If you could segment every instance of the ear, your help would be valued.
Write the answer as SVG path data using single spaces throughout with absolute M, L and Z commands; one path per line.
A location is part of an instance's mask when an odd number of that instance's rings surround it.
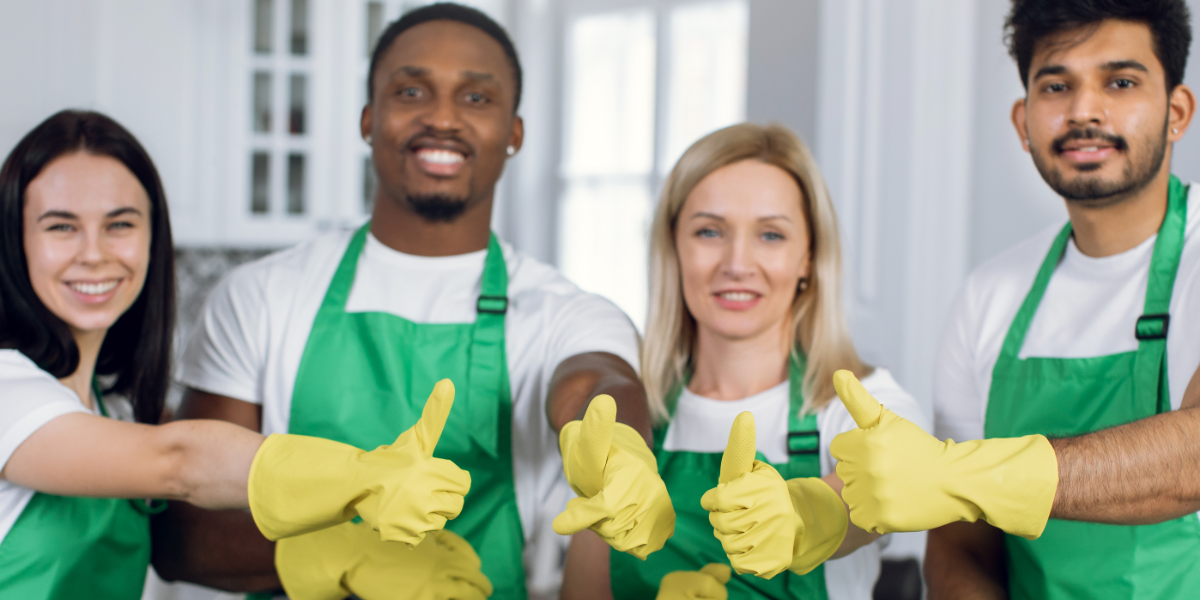
M 1029 152 L 1029 141 L 1027 132 L 1026 109 L 1026 98 L 1016 100 L 1013 106 L 1011 116 L 1013 125 L 1021 142 L 1024 151 Z
M 522 147 L 524 134 L 523 119 L 519 116 L 515 116 L 509 141 L 509 145 L 513 147 L 515 151 L 519 151 Z
M 371 134 L 373 122 L 371 111 L 371 105 L 368 104 L 363 107 L 360 119 L 360 134 L 362 139 L 366 140 Z
M 1196 97 L 1188 85 L 1180 84 L 1171 93 L 1169 99 L 1169 114 L 1167 135 L 1169 142 L 1173 143 L 1182 139 L 1186 133 L 1196 109 Z

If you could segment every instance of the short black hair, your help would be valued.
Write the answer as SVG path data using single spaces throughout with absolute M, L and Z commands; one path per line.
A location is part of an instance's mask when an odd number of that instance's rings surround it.
M 1111 19 L 1144 23 L 1150 28 L 1154 41 L 1154 53 L 1164 68 L 1168 94 L 1183 82 L 1192 36 L 1189 10 L 1184 0 L 1014 0 L 1005 24 L 1006 40 L 1010 54 L 1017 63 L 1022 83 L 1027 89 L 1030 66 L 1037 43 L 1049 36 L 1065 31 Z
M 407 12 L 387 27 L 381 35 L 372 53 L 367 80 L 368 104 L 373 101 L 374 85 L 374 74 L 383 55 L 393 44 L 399 35 L 408 29 L 427 22 L 439 20 L 450 20 L 470 25 L 482 31 L 494 39 L 500 44 L 513 71 L 515 82 L 514 114 L 521 102 L 523 73 L 515 47 L 506 31 L 488 15 L 474 8 L 451 2 L 443 2 L 420 7 Z
M 55 378 L 64 378 L 78 370 L 79 351 L 68 325 L 45 306 L 32 287 L 24 245 L 23 214 L 27 187 L 47 165 L 60 156 L 79 151 L 113 158 L 121 162 L 138 180 L 150 199 L 151 242 L 148 269 L 143 288 L 134 303 L 110 328 L 98 356 L 95 374 L 115 376 L 113 384 L 106 391 L 124 394 L 132 404 L 138 422 L 157 424 L 160 420 L 169 383 L 175 309 L 175 266 L 166 197 L 159 175 L 146 151 L 133 135 L 111 118 L 96 112 L 66 110 L 53 115 L 34 128 L 14 147 L 0 168 L 0 348 L 18 350 Z

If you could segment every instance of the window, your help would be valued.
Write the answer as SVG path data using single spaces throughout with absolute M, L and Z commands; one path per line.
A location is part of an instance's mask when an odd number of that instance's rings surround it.
M 645 324 L 647 296 L 648 232 L 658 189 L 681 153 L 700 136 L 745 119 L 748 10 L 746 0 L 723 0 L 672 4 L 645 2 L 642 6 L 617 11 L 584 13 L 568 17 L 565 46 L 563 156 L 560 171 L 562 182 L 559 216 L 559 266 L 568 277 L 585 289 L 607 296 L 625 311 L 641 329 Z M 665 72 L 655 72 L 660 64 Z
M 309 185 L 306 167 L 311 150 L 309 91 L 311 69 L 310 0 L 253 0 L 252 42 L 250 50 L 251 122 L 247 160 L 251 163 L 247 206 L 252 217 L 269 219 L 275 216 L 304 216 L 308 214 Z

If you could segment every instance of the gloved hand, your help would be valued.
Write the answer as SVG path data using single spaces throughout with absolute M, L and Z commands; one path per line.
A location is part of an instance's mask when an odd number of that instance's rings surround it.
M 751 574 L 768 579 L 787 569 L 802 575 L 811 571 L 830 557 L 842 543 L 848 524 L 845 507 L 837 493 L 819 478 L 804 478 L 785 481 L 779 473 L 767 463 L 755 460 L 756 448 L 755 423 L 752 413 L 743 412 L 735 419 L 722 461 L 718 486 L 705 493 L 701 500 L 702 507 L 710 511 L 710 522 L 734 569 L 743 574 Z
M 402 543 L 381 541 L 377 533 L 364 523 L 345 523 L 308 534 L 280 540 L 276 546 L 275 562 L 283 587 L 291 600 L 341 600 L 353 594 L 364 600 L 483 600 L 491 596 L 494 587 L 480 569 L 482 563 L 469 543 L 449 530 L 439 530 L 428 535 L 422 543 L 411 549 Z
M 649 554 L 660 549 L 674 532 L 675 514 L 665 484 L 658 474 L 656 459 L 640 434 L 627 425 L 616 423 L 616 404 L 610 396 L 600 395 L 591 402 L 582 421 L 571 421 L 560 432 L 560 445 L 566 478 L 578 497 L 570 500 L 566 508 L 553 522 L 553 529 L 561 535 L 571 535 L 589 527 L 614 548 L 644 560 Z
M 298 435 L 270 435 L 261 446 L 252 463 L 248 486 L 250 510 L 261 532 L 270 540 L 306 533 L 348 521 L 357 515 L 377 530 L 383 540 L 403 542 L 411 547 L 420 544 L 426 533 L 442 529 L 447 521 L 460 513 L 470 485 L 470 475 L 450 461 L 432 456 L 453 403 L 454 387 L 448 379 L 437 383 L 417 423 L 399 436 L 394 444 L 368 452 L 334 441 Z
M 710 563 L 698 571 L 677 571 L 669 573 L 661 580 L 656 600 L 726 600 L 729 595 L 725 586 L 731 576 L 730 566 L 714 563 Z
M 862 529 L 879 533 L 928 530 L 956 521 L 972 522 L 979 518 L 1008 533 L 1032 539 L 1039 537 L 1047 524 L 1058 482 L 1057 458 L 1049 441 L 1042 435 L 969 441 L 957 445 L 953 440 L 940 441 L 880 405 L 851 373 L 843 370 L 834 374 L 834 387 L 859 428 L 834 437 L 830 452 L 838 461 L 837 472 L 845 485 L 841 495 L 850 507 L 850 519 Z

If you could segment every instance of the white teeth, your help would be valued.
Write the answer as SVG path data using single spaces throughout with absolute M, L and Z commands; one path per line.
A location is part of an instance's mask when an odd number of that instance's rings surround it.
M 735 302 L 744 302 L 753 300 L 755 298 L 755 294 L 747 292 L 726 292 L 720 294 L 720 297 L 725 300 Z
M 447 150 L 427 149 L 422 149 L 417 154 L 420 160 L 431 163 L 438 164 L 455 164 L 462 163 L 464 159 L 463 155 L 457 152 Z
M 119 284 L 119 279 L 102 283 L 87 283 L 77 282 L 69 284 L 72 289 L 79 293 L 86 295 L 102 295 L 114 289 Z
M 1083 152 L 1096 152 L 1098 149 L 1098 147 L 1085 147 L 1080 149 Z

